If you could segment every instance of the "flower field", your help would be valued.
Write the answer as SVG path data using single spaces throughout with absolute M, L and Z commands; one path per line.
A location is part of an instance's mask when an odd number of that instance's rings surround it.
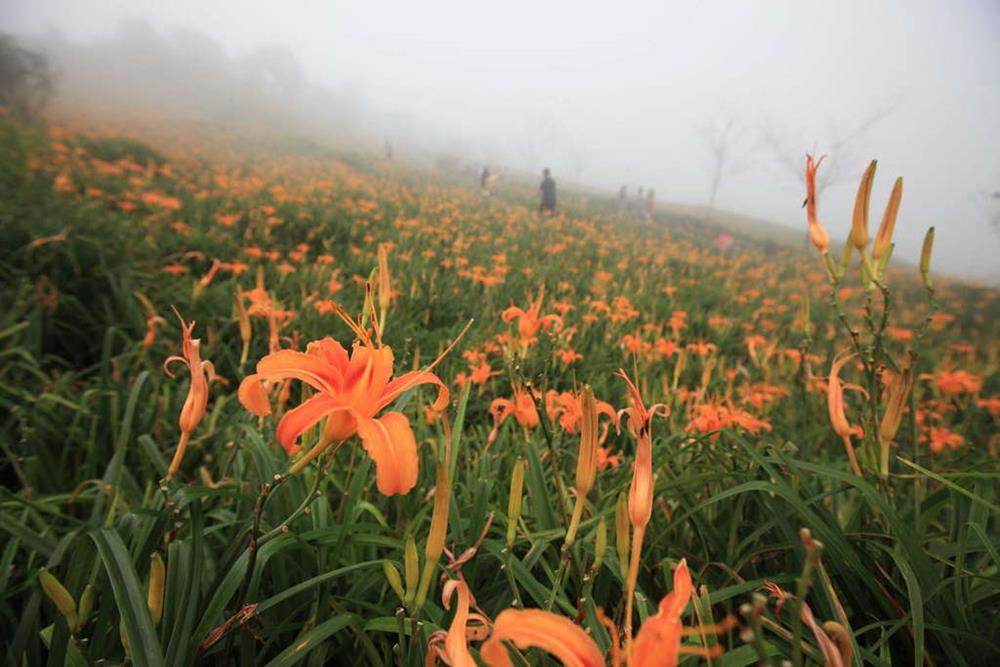
M 1000 293 L 934 274 L 932 232 L 920 267 L 891 261 L 893 225 L 907 226 L 901 181 L 888 202 L 869 200 L 873 180 L 894 177 L 857 164 L 858 198 L 847 253 L 823 231 L 823 207 L 809 187 L 802 221 L 810 249 L 739 239 L 725 243 L 699 220 L 664 215 L 640 223 L 600 197 L 561 192 L 559 214 L 539 216 L 534 188 L 510 182 L 491 199 L 457 175 L 321 149 L 292 139 L 255 137 L 148 121 L 143 132 L 56 124 L 42 127 L 0 116 L 0 479 L 0 650 L 12 665 L 186 664 L 564 665 L 995 664 L 1000 654 L 1000 430 Z M 803 158 L 809 185 L 822 164 Z

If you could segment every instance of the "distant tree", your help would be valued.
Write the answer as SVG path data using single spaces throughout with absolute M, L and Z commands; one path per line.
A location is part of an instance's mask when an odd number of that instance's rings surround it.
M 721 111 L 704 122 L 700 129 L 702 139 L 709 152 L 711 159 L 709 201 L 705 216 L 708 220 L 715 207 L 719 191 L 725 178 L 745 169 L 750 152 L 747 146 L 747 128 L 737 121 L 736 117 L 728 111 Z
M 828 187 L 856 178 L 860 169 L 865 166 L 866 157 L 859 154 L 859 147 L 876 126 L 890 116 L 894 108 L 893 103 L 878 109 L 863 118 L 858 122 L 844 129 L 832 123 L 828 131 L 828 141 L 820 145 L 817 151 L 820 155 L 827 155 L 823 168 L 817 175 L 817 198 Z M 804 185 L 805 148 L 801 141 L 791 139 L 776 124 L 764 127 L 761 133 L 763 142 L 770 150 L 779 166 L 789 175 Z
M 53 78 L 48 60 L 42 53 L 21 46 L 14 37 L 0 33 L 0 105 L 21 116 L 33 116 L 39 114 L 45 107 L 54 90 Z

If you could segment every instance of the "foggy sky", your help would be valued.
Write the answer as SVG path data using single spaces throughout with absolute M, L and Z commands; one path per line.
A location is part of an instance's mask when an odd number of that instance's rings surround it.
M 796 170 L 805 151 L 828 152 L 868 120 L 876 120 L 834 156 L 835 179 L 820 199 L 820 218 L 836 239 L 846 236 L 857 180 L 870 158 L 880 159 L 872 206 L 873 232 L 896 175 L 906 179 L 897 235 L 897 257 L 916 259 L 925 227 L 936 225 L 935 268 L 996 281 L 1000 275 L 1000 236 L 989 224 L 1000 212 L 1000 155 L 1000 6 L 995 0 L 808 3 L 796 0 L 753 3 L 620 1 L 614 3 L 432 0 L 417 2 L 276 2 L 116 0 L 83 3 L 71 0 L 6 0 L 0 7 L 0 31 L 37 36 L 52 30 L 81 43 L 110 36 L 124 19 L 141 18 L 158 30 L 190 29 L 214 38 L 235 59 L 266 47 L 283 47 L 296 56 L 309 80 L 358 94 L 373 117 L 396 119 L 394 127 L 378 126 L 379 132 L 402 142 L 433 136 L 437 147 L 476 160 L 525 169 L 552 166 L 557 178 L 616 189 L 620 185 L 655 187 L 660 201 L 707 204 L 711 164 L 704 128 L 725 118 L 734 121 L 731 168 L 722 180 L 716 206 L 804 229 L 803 188 Z

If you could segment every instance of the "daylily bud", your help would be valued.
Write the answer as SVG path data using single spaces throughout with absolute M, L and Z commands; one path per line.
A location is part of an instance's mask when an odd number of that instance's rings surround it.
M 603 515 L 598 522 L 595 535 L 595 560 L 591 570 L 595 573 L 601 568 L 607 547 L 607 527 Z
M 873 243 L 872 256 L 878 264 L 890 246 L 901 201 L 903 186 L 903 178 L 898 178 L 895 183 L 880 225 Z
M 404 573 L 406 586 L 405 591 L 404 604 L 410 606 L 414 599 L 418 585 L 419 567 L 419 557 L 413 535 L 411 533 L 407 538 L 405 546 L 404 559 Z
M 378 297 L 380 310 L 379 323 L 380 330 L 384 331 L 386 318 L 391 299 L 391 285 L 387 255 L 387 249 L 385 244 L 378 245 L 378 286 L 379 292 Z
M 875 269 L 880 278 L 883 277 L 894 251 L 895 245 L 894 243 L 890 243 L 887 249 L 881 258 L 876 263 Z
M 57 578 L 43 566 L 38 573 L 38 579 L 43 591 L 55 605 L 66 621 L 71 630 L 75 630 L 78 624 L 78 619 L 76 603 L 73 597 Z
M 630 529 L 627 500 L 625 494 L 620 494 L 616 506 L 615 516 L 616 538 L 616 550 L 618 555 L 622 578 L 626 577 L 628 570 L 630 543 Z
M 448 465 L 447 461 L 437 463 L 433 511 L 425 549 L 425 556 L 424 567 L 414 605 L 419 609 L 423 606 L 438 561 L 444 548 L 446 536 L 451 490 Z
M 930 275 L 930 266 L 933 247 L 935 228 L 930 226 L 924 238 L 922 249 L 920 263 L 920 271 L 922 275 L 924 285 L 927 290 L 932 290 L 933 287 Z
M 859 251 L 867 247 L 868 241 L 868 217 L 872 185 L 878 161 L 873 160 L 866 170 L 859 185 L 853 214 L 852 227 L 848 240 Z
M 587 385 L 582 391 L 580 400 L 582 412 L 580 447 L 576 471 L 576 490 L 579 498 L 585 497 L 593 486 L 596 476 L 597 469 L 598 427 L 597 408 L 595 398 L 591 388 Z
M 880 461 L 880 475 L 884 480 L 888 475 L 889 452 L 891 445 L 900 425 L 904 408 L 908 402 L 913 379 L 912 368 L 907 364 L 899 373 L 894 375 L 887 388 L 887 405 L 879 427 Z
M 159 624 L 162 617 L 165 579 L 165 565 L 158 552 L 154 552 L 151 556 L 150 570 L 147 599 L 147 603 L 154 626 Z
M 95 594 L 93 585 L 87 584 L 81 596 L 78 608 L 78 625 L 77 629 L 85 625 L 93 608 Z
M 246 362 L 252 337 L 252 329 L 249 317 L 244 301 L 244 293 L 237 287 L 235 302 L 241 339 L 243 344 L 240 361 L 240 366 L 243 366 Z
M 387 581 L 402 603 L 404 601 L 405 595 L 402 581 L 398 570 L 394 564 L 388 561 L 383 561 L 383 570 Z
M 526 466 L 526 461 L 522 459 L 516 462 L 513 469 L 508 502 L 506 543 L 508 548 L 513 544 L 521 511 L 523 496 L 523 485 Z

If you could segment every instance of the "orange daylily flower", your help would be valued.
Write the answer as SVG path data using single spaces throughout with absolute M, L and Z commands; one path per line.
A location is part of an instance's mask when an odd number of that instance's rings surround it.
M 548 390 L 545 396 L 546 413 L 550 421 L 557 421 L 565 432 L 571 434 L 576 433 L 584 414 L 580 395 L 572 392 L 558 392 L 554 390 Z M 612 406 L 604 401 L 596 400 L 597 413 L 608 415 L 617 425 L 617 414 Z
M 271 409 L 264 382 L 297 379 L 316 389 L 316 394 L 284 415 L 277 426 L 277 436 L 280 443 L 291 456 L 300 450 L 295 443 L 301 434 L 325 418 L 326 422 L 319 442 L 296 461 L 290 472 L 297 472 L 333 444 L 341 442 L 356 434 L 361 438 L 363 447 L 376 464 L 376 485 L 381 493 L 388 495 L 408 493 L 416 483 L 418 470 L 417 446 L 408 418 L 400 412 L 388 412 L 379 417 L 375 417 L 406 391 L 418 385 L 430 383 L 438 385 L 438 396 L 433 408 L 440 410 L 446 405 L 450 393 L 440 378 L 428 371 L 411 371 L 393 379 L 393 352 L 389 346 L 375 345 L 359 328 L 354 329 L 362 340 L 354 344 L 350 357 L 340 343 L 328 337 L 308 343 L 306 353 L 289 350 L 277 350 L 258 361 L 256 373 L 243 379 L 238 393 L 241 403 L 256 416 L 270 415 Z
M 496 438 L 500 427 L 507 418 L 513 415 L 520 425 L 526 429 L 535 428 L 539 423 L 539 416 L 536 409 L 534 400 L 528 391 L 519 387 L 515 387 L 513 400 L 501 398 L 494 399 L 490 406 L 490 413 L 493 417 L 494 427 L 488 438 L 488 443 L 492 444 Z
M 604 656 L 592 637 L 569 619 L 554 613 L 535 609 L 506 609 L 496 618 L 492 635 L 482 646 L 480 656 L 489 667 L 507 667 L 514 665 L 501 641 L 509 641 L 519 649 L 538 648 L 552 655 L 568 667 L 599 667 L 605 665 Z M 682 646 L 681 640 L 693 631 L 684 628 L 681 617 L 693 594 L 693 585 L 686 561 L 681 560 L 673 575 L 673 590 L 662 599 L 656 614 L 648 617 L 625 654 L 627 664 L 631 667 L 676 667 L 681 654 L 709 655 L 721 652 L 720 646 L 710 651 L 701 647 Z M 611 625 L 612 637 L 611 665 L 620 667 L 622 660 L 617 633 Z M 719 632 L 732 626 L 732 620 L 710 627 L 696 629 L 700 631 Z
M 555 314 L 539 315 L 544 297 L 544 286 L 539 291 L 538 297 L 531 301 L 528 309 L 524 310 L 514 306 L 505 309 L 502 314 L 502 319 L 506 324 L 516 319 L 518 320 L 518 332 L 522 355 L 524 354 L 529 346 L 535 342 L 539 330 L 546 331 L 553 327 L 558 331 L 562 326 L 562 318 Z
M 192 339 L 191 335 L 195 324 L 194 320 L 188 324 L 181 319 L 182 333 L 182 356 L 173 355 L 167 358 L 163 365 L 164 371 L 171 379 L 173 375 L 168 366 L 175 361 L 180 361 L 188 367 L 191 375 L 190 387 L 179 417 L 181 436 L 173 458 L 168 469 L 167 478 L 173 477 L 179 468 L 191 434 L 205 415 L 208 397 L 209 385 L 215 378 L 214 367 L 211 362 L 200 358 L 200 339 Z

